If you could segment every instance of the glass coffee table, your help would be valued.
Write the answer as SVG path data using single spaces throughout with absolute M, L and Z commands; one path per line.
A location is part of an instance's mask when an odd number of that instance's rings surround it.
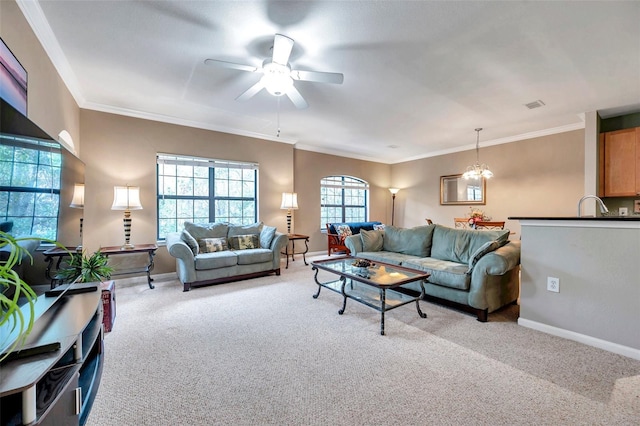
M 343 295 L 343 306 L 338 312 L 341 316 L 344 312 L 346 307 L 347 299 L 351 299 L 370 307 L 381 312 L 381 335 L 385 335 L 385 326 L 384 322 L 385 312 L 415 301 L 418 313 L 421 318 L 427 318 L 427 315 L 420 310 L 419 302 L 425 295 L 424 283 L 429 276 L 426 272 L 380 262 L 372 262 L 371 266 L 364 268 L 353 266 L 354 257 L 342 257 L 333 259 L 315 261 L 310 264 L 315 272 L 314 279 L 319 287 L 313 298 L 318 298 L 323 287 Z M 415 281 L 420 283 L 421 292 L 419 296 L 413 296 L 397 290 L 402 286 Z M 321 282 L 317 279 L 320 270 L 326 271 L 339 276 L 336 280 Z

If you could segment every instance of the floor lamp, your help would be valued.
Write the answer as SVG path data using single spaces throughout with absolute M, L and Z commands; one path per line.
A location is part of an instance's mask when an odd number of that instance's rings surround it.
M 85 189 L 84 184 L 74 184 L 74 190 L 73 195 L 71 203 L 69 207 L 73 208 L 82 209 L 84 208 L 84 201 Z M 77 253 L 83 251 L 83 217 L 80 217 L 80 244 L 76 248 Z
M 131 210 L 140 210 L 143 208 L 140 202 L 139 195 L 139 187 L 127 186 L 114 186 L 114 200 L 111 209 L 114 210 L 124 210 L 124 220 L 123 218 L 125 237 L 125 243 L 121 248 L 125 250 L 134 248 L 134 245 L 130 243 L 131 222 Z
M 297 197 L 297 193 L 289 193 L 283 192 L 282 195 L 281 209 L 287 209 L 287 233 L 291 234 L 292 210 L 298 209 Z
M 395 203 L 396 194 L 399 192 L 399 189 L 397 188 L 389 188 L 390 193 L 391 191 L 392 197 L 392 222 L 391 224 L 393 227 L 394 223 Z

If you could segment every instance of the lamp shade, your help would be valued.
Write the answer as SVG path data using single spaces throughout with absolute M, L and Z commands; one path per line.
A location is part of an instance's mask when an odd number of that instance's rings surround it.
M 290 209 L 294 210 L 298 209 L 297 194 L 298 193 L 291 193 L 283 192 L 282 194 L 282 198 L 281 209 Z
M 114 186 L 114 200 L 111 209 L 114 210 L 138 210 L 143 209 L 139 198 L 140 192 L 139 187 L 129 186 Z
M 398 188 L 389 188 L 390 193 L 394 195 L 398 193 L 400 189 Z
M 72 200 L 70 206 L 72 208 L 76 208 L 83 209 L 84 207 L 84 197 L 85 189 L 84 184 L 75 184 L 74 189 Z

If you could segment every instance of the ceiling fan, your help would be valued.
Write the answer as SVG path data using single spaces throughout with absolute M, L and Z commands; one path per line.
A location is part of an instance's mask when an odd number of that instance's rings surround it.
M 264 89 L 274 96 L 281 96 L 286 94 L 295 106 L 300 109 L 307 108 L 308 104 L 294 85 L 294 80 L 338 84 L 343 84 L 344 74 L 314 71 L 292 70 L 288 62 L 295 40 L 280 34 L 275 34 L 272 52 L 272 58 L 265 59 L 261 67 L 257 67 L 212 59 L 206 59 L 204 64 L 264 74 L 259 81 L 237 97 L 237 101 L 246 101 Z

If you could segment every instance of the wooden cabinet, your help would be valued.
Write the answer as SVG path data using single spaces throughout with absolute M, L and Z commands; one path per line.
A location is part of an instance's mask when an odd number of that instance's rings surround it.
M 606 132 L 601 140 L 600 155 L 600 191 L 602 196 L 609 197 L 640 196 L 640 127 L 609 132 Z
M 22 349 L 50 347 L 54 349 L 4 362 L 0 368 L 0 426 L 30 424 L 62 426 L 67 425 L 81 425 L 85 423 L 100 383 L 103 363 L 103 341 L 101 292 L 97 290 L 90 292 L 53 297 L 39 296 L 35 308 L 36 313 L 43 312 L 37 320 Z M 84 284 L 73 284 L 72 289 Z

